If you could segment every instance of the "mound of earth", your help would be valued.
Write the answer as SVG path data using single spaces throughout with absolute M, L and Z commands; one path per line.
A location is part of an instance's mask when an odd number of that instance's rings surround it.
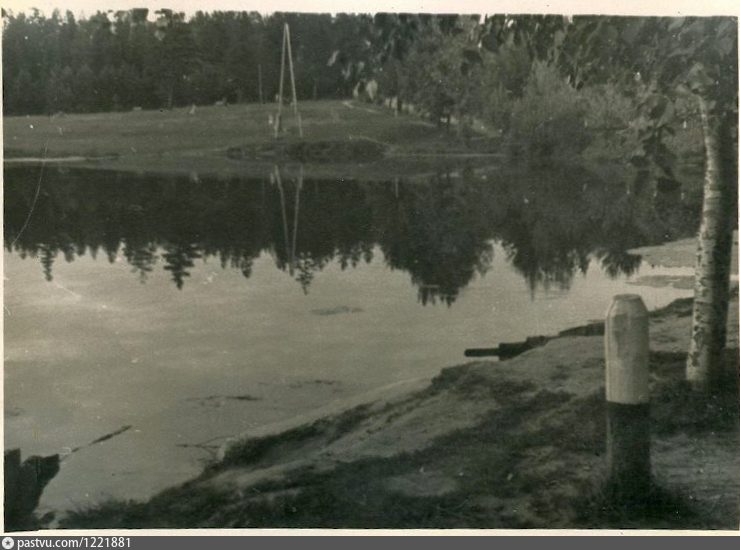
M 227 150 L 227 156 L 232 159 L 241 160 L 263 160 L 267 158 L 274 158 L 277 162 L 285 160 L 310 163 L 372 162 L 381 159 L 385 155 L 387 148 L 385 144 L 365 138 L 351 138 L 346 140 L 296 141 L 278 141 L 246 147 L 232 147 Z

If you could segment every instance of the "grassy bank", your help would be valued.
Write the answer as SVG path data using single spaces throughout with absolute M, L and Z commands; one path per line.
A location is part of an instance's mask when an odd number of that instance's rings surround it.
M 396 116 L 387 108 L 362 102 L 334 100 L 301 102 L 301 113 L 304 139 L 299 140 L 297 124 L 289 107 L 284 110 L 285 133 L 276 147 L 269 119 L 276 111 L 275 104 L 245 104 L 162 110 L 8 117 L 4 118 L 4 155 L 12 162 L 34 163 L 33 159 L 47 158 L 66 165 L 124 171 L 195 175 L 265 177 L 276 163 L 305 161 L 304 171 L 308 177 L 329 178 L 385 179 L 456 170 L 462 165 L 477 167 L 495 165 L 512 156 L 515 163 L 565 161 L 600 166 L 617 163 L 621 167 L 635 145 L 619 131 L 579 127 L 581 147 L 576 151 L 567 148 L 561 150 L 554 144 L 569 144 L 573 137 L 555 127 L 545 135 L 551 145 L 541 145 L 540 118 L 549 119 L 548 106 L 540 105 L 542 99 L 530 98 L 530 104 L 539 105 L 539 114 L 532 119 L 531 106 L 522 106 L 517 119 L 524 126 L 502 137 L 479 124 L 463 140 L 456 129 L 440 128 L 416 114 L 404 113 Z M 701 134 L 693 124 L 669 140 L 669 146 L 682 160 L 678 168 L 683 180 L 701 180 Z M 335 144 L 341 149 L 361 151 L 346 158 L 337 157 L 330 148 L 312 160 L 301 153 L 285 159 L 272 155 L 270 150 L 311 150 L 322 144 Z M 371 153 L 370 149 L 383 152 L 379 157 Z
M 164 492 L 145 503 L 110 502 L 69 515 L 61 524 L 67 528 L 164 527 L 546 528 L 664 528 L 737 529 L 740 486 L 740 431 L 738 427 L 737 370 L 737 301 L 733 301 L 726 383 L 723 393 L 709 400 L 695 397 L 683 379 L 692 301 L 683 299 L 651 315 L 652 460 L 656 489 L 641 502 L 617 507 L 601 492 L 605 467 L 605 420 L 603 340 L 600 336 L 563 337 L 505 362 L 475 362 L 446 369 L 425 389 L 368 404 L 273 435 L 233 442 L 223 457 L 191 482 Z
M 242 104 L 241 105 L 198 107 L 192 112 L 189 108 L 160 111 L 143 111 L 45 116 L 11 117 L 4 118 L 4 150 L 6 158 L 60 158 L 78 156 L 94 159 L 95 167 L 119 170 L 240 174 L 251 170 L 261 174 L 274 163 L 268 158 L 248 162 L 227 158 L 227 150 L 231 148 L 253 149 L 273 142 L 273 131 L 267 120 L 276 110 L 275 105 Z M 385 170 L 391 174 L 402 173 L 412 165 L 418 171 L 441 162 L 429 157 L 442 155 L 469 157 L 491 152 L 490 144 L 477 139 L 466 145 L 452 134 L 412 115 L 393 116 L 387 109 L 342 101 L 315 101 L 300 104 L 305 142 L 310 143 L 361 140 L 382 146 L 387 160 L 362 163 L 349 159 L 343 164 L 312 167 L 312 174 L 356 172 L 366 166 L 371 173 Z M 286 109 L 284 118 L 287 142 L 297 141 L 297 127 L 290 110 Z M 92 163 L 76 161 L 75 165 Z

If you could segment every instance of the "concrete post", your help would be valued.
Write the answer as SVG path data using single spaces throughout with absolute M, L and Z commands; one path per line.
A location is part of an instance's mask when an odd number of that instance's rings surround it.
M 640 296 L 632 294 L 616 295 L 607 311 L 605 331 L 606 387 L 607 415 L 607 455 L 608 485 L 614 496 L 627 500 L 643 499 L 649 490 L 651 481 L 650 467 L 649 394 L 648 384 L 649 378 L 649 322 L 647 310 Z

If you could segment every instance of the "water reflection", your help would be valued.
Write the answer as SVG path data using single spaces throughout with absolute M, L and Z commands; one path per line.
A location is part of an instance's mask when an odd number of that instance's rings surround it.
M 223 268 L 235 268 L 249 279 L 254 259 L 266 250 L 273 256 L 277 268 L 296 280 L 307 293 L 314 278 L 328 263 L 337 261 L 343 269 L 374 260 L 372 250 L 378 246 L 388 267 L 408 272 L 423 304 L 441 302 L 450 305 L 475 275 L 487 272 L 493 256 L 492 240 L 500 242 L 514 268 L 524 277 L 532 292 L 542 288 L 568 289 L 575 274 L 586 272 L 591 261 L 599 261 L 610 276 L 633 273 L 639 266 L 639 259 L 624 252 L 629 248 L 693 234 L 698 224 L 699 204 L 696 196 L 645 185 L 633 190 L 618 178 L 600 176 L 572 165 L 525 172 L 500 169 L 435 174 L 422 179 L 391 178 L 387 181 L 361 182 L 306 179 L 302 167 L 275 168 L 265 179 L 214 179 L 46 168 L 39 193 L 37 168 L 5 169 L 5 247 L 22 257 L 38 257 L 47 280 L 52 280 L 54 263 L 61 255 L 67 262 L 82 254 L 104 254 L 112 263 L 120 253 L 143 282 L 157 266 L 169 272 L 173 283 L 182 289 L 196 261 L 218 258 Z M 21 231 L 32 205 L 35 210 L 27 226 Z

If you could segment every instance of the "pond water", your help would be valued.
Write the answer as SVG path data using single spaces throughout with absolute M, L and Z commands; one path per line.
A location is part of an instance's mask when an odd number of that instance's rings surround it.
M 22 448 L 24 455 L 63 453 L 62 469 L 44 493 L 41 510 L 77 509 L 112 499 L 141 499 L 195 475 L 229 436 L 267 432 L 273 427 L 380 394 L 388 395 L 432 378 L 444 367 L 465 362 L 464 350 L 548 334 L 594 319 L 601 319 L 613 294 L 638 291 L 652 310 L 690 293 L 686 288 L 634 286 L 638 276 L 687 276 L 691 271 L 647 266 L 625 250 L 692 234 L 698 223 L 698 197 L 681 190 L 636 189 L 617 178 L 596 175 L 575 167 L 552 167 L 535 171 L 457 169 L 423 177 L 382 178 L 377 181 L 310 180 L 296 166 L 276 168 L 261 179 L 158 176 L 46 167 L 39 187 L 39 168 L 5 167 L 5 368 L 5 446 Z M 122 430 L 117 436 L 89 445 L 98 438 Z

